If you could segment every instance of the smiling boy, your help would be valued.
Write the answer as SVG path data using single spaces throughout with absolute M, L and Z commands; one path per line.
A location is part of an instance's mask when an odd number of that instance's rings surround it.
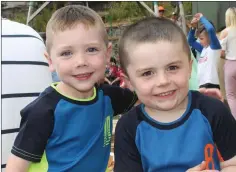
M 130 25 L 124 32 L 120 40 L 119 49 L 119 53 L 121 65 L 126 75 L 126 81 L 130 89 L 136 92 L 141 104 L 137 106 L 121 117 L 116 126 L 115 139 L 115 172 L 174 172 L 183 172 L 199 164 L 203 161 L 206 161 L 206 168 L 212 170 L 219 170 L 223 160 L 230 162 L 235 159 L 236 151 L 236 122 L 229 111 L 221 101 L 206 96 L 196 91 L 189 91 L 189 79 L 191 75 L 191 70 L 192 62 L 190 56 L 190 50 L 185 36 L 181 29 L 172 22 L 167 19 L 159 18 L 147 18 Z M 230 168 L 236 165 L 232 163 Z
M 96 84 L 104 77 L 106 64 L 109 62 L 111 53 L 111 44 L 108 43 L 108 37 L 102 20 L 96 12 L 86 7 L 77 5 L 70 5 L 62 8 L 56 11 L 52 16 L 47 25 L 46 32 L 46 41 L 47 53 L 45 54 L 48 60 L 51 71 L 56 71 L 61 81 L 57 83 L 53 83 L 50 87 L 46 88 L 36 100 L 32 102 L 21 111 L 22 118 L 21 123 L 20 130 L 17 136 L 12 149 L 12 154 L 8 161 L 6 171 L 9 172 L 27 172 L 31 163 L 30 171 L 66 172 L 64 171 L 75 172 L 85 171 L 90 172 L 105 172 L 110 154 L 110 147 L 112 128 L 112 119 L 113 115 L 122 113 L 130 109 L 137 102 L 137 97 L 130 90 Z

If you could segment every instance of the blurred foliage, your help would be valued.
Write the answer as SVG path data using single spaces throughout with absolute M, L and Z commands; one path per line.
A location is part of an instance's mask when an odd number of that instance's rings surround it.
M 58 9 L 70 3 L 68 2 L 63 2 L 65 1 L 57 2 L 53 1 L 45 7 L 32 21 L 30 21 L 29 25 L 35 29 L 36 31 L 41 32 L 45 32 L 47 23 L 53 13 Z M 26 23 L 27 17 L 27 13 L 25 12 L 19 12 L 10 19 L 21 23 Z M 42 1 L 36 1 L 34 2 L 33 3 L 31 16 L 44 2 Z
M 32 20 L 30 24 L 33 28 L 39 32 L 45 32 L 47 23 L 51 16 L 53 12 L 55 12 L 57 8 L 55 3 L 50 3 L 52 4 L 48 4 L 51 6 L 45 8 Z
M 18 12 L 20 13 L 16 13 L 18 14 L 16 15 L 12 18 L 11 19 L 11 20 L 16 21 L 20 23 L 24 23 L 25 25 L 27 18 L 27 13 L 25 12 Z
M 105 2 L 103 3 L 108 3 L 107 8 L 103 9 L 106 13 L 104 17 L 105 23 L 110 23 L 120 21 L 126 21 L 133 22 L 147 16 L 150 16 L 150 13 L 145 9 L 138 3 L 135 1 L 121 1 L 117 2 L 113 1 L 111 2 Z M 52 14 L 55 10 L 69 4 L 75 3 L 77 2 L 59 1 L 53 1 L 48 5 L 31 21 L 29 25 L 39 32 L 45 32 L 46 26 L 46 25 Z M 174 10 L 174 8 L 172 7 L 170 2 L 164 1 L 158 1 L 158 5 L 162 5 L 165 9 L 165 16 L 169 18 L 171 14 Z M 22 23 L 26 23 L 27 13 L 28 12 L 20 12 L 12 18 L 11 19 Z M 184 7 L 185 11 L 185 15 L 191 15 L 192 11 L 192 2 L 183 2 Z M 32 11 L 34 11 L 40 7 L 44 2 L 45 1 L 36 1 L 33 3 L 33 7 Z M 151 9 L 155 8 L 153 6 L 153 2 L 151 1 L 145 1 L 145 2 Z M 91 7 L 92 5 L 92 0 L 90 3 Z
M 150 14 L 138 3 L 134 1 L 130 2 L 131 1 L 125 1 L 117 2 L 113 1 L 111 4 L 111 5 L 107 12 L 108 12 L 107 16 L 105 16 L 105 22 L 109 22 L 110 18 L 113 21 L 130 20 L 133 18 L 141 18 L 144 16 L 149 16 Z M 152 9 L 153 9 L 153 2 L 144 2 Z
M 51 16 L 56 10 L 69 4 L 69 2 L 61 1 L 55 2 L 57 1 L 53 1 L 48 5 L 32 20 L 30 24 L 33 28 L 39 32 L 45 32 L 47 23 L 49 20 Z M 36 2 L 35 1 L 34 7 L 34 11 L 40 7 L 44 2 L 38 2 L 40 1 Z
M 192 15 L 192 2 L 190 1 L 191 2 L 184 1 L 183 3 L 185 14 L 186 15 Z

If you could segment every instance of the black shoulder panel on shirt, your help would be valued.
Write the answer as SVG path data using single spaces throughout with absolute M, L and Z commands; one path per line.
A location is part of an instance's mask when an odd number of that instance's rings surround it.
M 144 119 L 142 114 L 140 113 L 141 111 L 140 112 L 141 105 L 139 105 L 134 107 L 128 112 L 127 112 L 123 115 L 122 116 L 119 120 L 118 123 L 122 123 L 122 125 L 126 126 L 124 127 L 131 129 L 129 130 L 135 133 L 133 133 L 135 137 L 135 135 L 137 127 Z M 136 130 L 134 131 L 131 130 Z
M 25 115 L 32 114 L 27 112 L 31 111 L 35 111 L 39 112 L 43 110 L 41 109 L 48 110 L 55 110 L 56 106 L 60 99 L 60 97 L 52 87 L 48 87 L 40 94 L 38 98 L 37 98 L 29 104 L 24 108 L 20 111 L 22 119 L 21 123 L 24 122 L 24 119 L 27 119 L 27 116 L 23 116 Z M 39 114 L 40 116 L 40 113 Z
M 219 100 L 215 98 L 214 98 L 204 95 L 197 91 L 192 91 L 192 97 L 193 105 L 193 109 L 199 109 L 206 118 L 211 121 L 214 115 L 224 115 L 220 113 L 223 111 L 221 110 L 229 112 L 229 110 L 225 104 Z
M 196 107 L 195 108 L 200 110 L 201 112 L 206 118 L 211 126 L 212 131 L 213 135 L 213 139 L 221 155 L 224 160 L 228 160 L 236 156 L 236 133 L 235 135 L 236 127 L 236 121 L 228 108 L 224 103 L 217 99 L 210 97 L 204 95 L 198 92 L 193 92 L 193 95 Z
M 34 162 L 40 162 L 42 156 L 46 146 L 48 139 L 53 131 L 54 125 L 54 112 L 57 104 L 60 99 L 53 88 L 48 87 L 40 96 L 28 105 L 20 112 L 22 117 L 20 125 L 20 130 L 16 138 L 11 152 L 15 155 L 23 159 Z
M 134 107 L 128 112 L 121 117 L 117 124 L 115 134 L 115 157 L 116 161 L 114 169 L 115 172 L 134 172 L 132 171 L 139 172 L 143 172 L 142 166 L 141 157 L 136 145 L 135 141 L 136 135 L 136 131 L 138 126 L 142 120 L 142 119 L 139 114 L 138 110 L 139 106 L 138 107 Z

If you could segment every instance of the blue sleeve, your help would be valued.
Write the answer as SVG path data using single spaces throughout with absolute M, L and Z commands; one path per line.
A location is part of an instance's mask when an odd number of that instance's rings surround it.
M 215 29 L 214 28 L 212 24 L 203 16 L 200 18 L 200 22 L 203 24 L 207 31 L 209 36 L 210 41 L 210 45 L 211 49 L 218 50 L 216 49 L 221 49 L 221 46 L 219 41 L 216 35 Z
M 203 48 L 201 44 L 197 42 L 194 36 L 195 32 L 195 29 L 190 29 L 188 36 L 188 42 L 191 47 L 195 49 L 199 52 L 201 53 Z

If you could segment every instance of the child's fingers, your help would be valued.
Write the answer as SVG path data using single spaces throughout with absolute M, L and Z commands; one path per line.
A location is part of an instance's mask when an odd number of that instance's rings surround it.
M 235 157 L 227 161 L 225 161 L 220 163 L 222 169 L 227 167 L 234 166 L 235 166 L 236 162 L 236 157 Z
M 193 172 L 202 171 L 206 169 L 206 163 L 204 160 L 202 163 L 186 171 L 187 172 Z
M 197 23 L 199 21 L 195 18 L 193 18 L 191 22 L 191 24 Z
M 213 88 L 209 88 L 211 89 L 206 89 L 205 93 L 210 96 L 214 97 L 222 101 L 223 99 L 223 97 L 219 89 Z
M 197 15 L 196 13 L 194 17 L 198 19 L 198 20 L 203 16 L 202 13 L 197 13 Z
M 199 88 L 199 92 L 203 94 L 205 94 L 206 90 L 206 88 Z
M 187 172 L 220 172 L 217 170 L 206 170 L 206 163 L 204 160 L 202 163 L 186 171 Z

